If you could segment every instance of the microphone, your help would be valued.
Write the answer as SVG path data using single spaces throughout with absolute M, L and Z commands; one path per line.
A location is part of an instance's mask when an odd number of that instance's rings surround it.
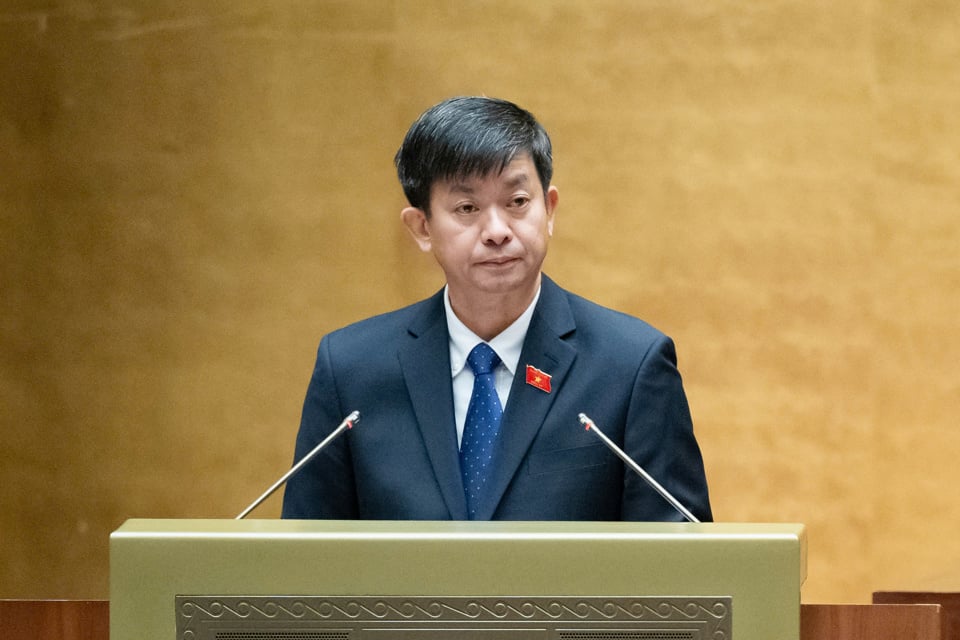
M 324 448 L 346 430 L 352 428 L 359 420 L 360 416 L 359 412 L 355 410 L 346 417 L 335 430 L 331 433 L 278 480 L 265 492 L 238 515 L 236 516 L 236 520 L 242 519 L 258 506 L 304 466 L 308 462 Z
M 626 453 L 604 434 L 586 414 L 580 412 L 579 420 L 588 431 L 593 431 L 603 442 L 609 448 L 634 471 L 643 478 L 648 485 L 655 490 L 672 506 L 678 511 L 690 522 L 697 523 L 701 522 L 693 514 Z

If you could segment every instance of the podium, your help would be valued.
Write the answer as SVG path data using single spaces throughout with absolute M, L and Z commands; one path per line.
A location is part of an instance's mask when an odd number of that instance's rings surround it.
M 228 520 L 129 520 L 111 535 L 110 634 L 112 640 L 318 639 L 323 640 L 566 640 L 669 639 L 798 640 L 800 632 L 800 588 L 805 577 L 806 542 L 803 524 L 774 524 L 575 522 L 440 522 Z
M 109 640 L 108 618 L 109 602 L 101 600 L 0 600 L 0 636 L 7 640 Z
M 801 636 L 803 640 L 950 640 L 942 632 L 941 606 L 936 604 L 804 604 L 801 608 Z
M 943 588 L 938 590 L 910 590 L 888 591 L 875 591 L 872 598 L 874 605 L 928 605 L 935 604 L 940 605 L 943 611 L 943 640 L 960 640 L 960 591 Z

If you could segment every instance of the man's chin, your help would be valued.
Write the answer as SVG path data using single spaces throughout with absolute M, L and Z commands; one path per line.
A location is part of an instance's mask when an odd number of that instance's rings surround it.
M 507 273 L 491 275 L 478 281 L 478 289 L 488 294 L 494 294 L 507 295 L 517 293 L 528 293 L 534 290 L 539 282 L 539 272 L 533 274 L 514 272 L 507 272 Z

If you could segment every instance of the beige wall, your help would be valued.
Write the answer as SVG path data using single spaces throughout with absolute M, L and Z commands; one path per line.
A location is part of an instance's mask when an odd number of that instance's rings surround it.
M 510 98 L 535 111 L 554 137 L 561 207 L 547 271 L 568 288 L 652 322 L 675 338 L 707 466 L 717 518 L 729 521 L 799 521 L 809 525 L 810 557 L 805 602 L 866 601 L 874 588 L 905 586 L 960 566 L 960 464 L 960 8 L 954 0 L 711 2 L 690 1 L 238 2 L 224 0 L 92 2 L 18 0 L 0 14 L 0 597 L 107 597 L 107 534 L 129 517 L 232 517 L 288 467 L 302 399 L 319 336 L 341 324 L 424 297 L 440 284 L 433 265 L 404 234 L 397 215 L 403 203 L 390 161 L 407 125 L 421 110 L 449 94 L 482 93 Z M 277 516 L 278 496 L 255 515 Z

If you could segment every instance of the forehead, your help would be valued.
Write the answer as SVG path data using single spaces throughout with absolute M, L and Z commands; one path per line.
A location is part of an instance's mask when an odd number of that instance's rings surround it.
M 513 189 L 520 188 L 533 189 L 539 184 L 539 180 L 535 165 L 528 154 L 522 154 L 509 162 L 500 170 L 495 170 L 485 173 L 476 173 L 457 175 L 450 178 L 436 180 L 432 186 L 431 191 L 432 195 L 443 193 L 473 193 L 486 189 Z

